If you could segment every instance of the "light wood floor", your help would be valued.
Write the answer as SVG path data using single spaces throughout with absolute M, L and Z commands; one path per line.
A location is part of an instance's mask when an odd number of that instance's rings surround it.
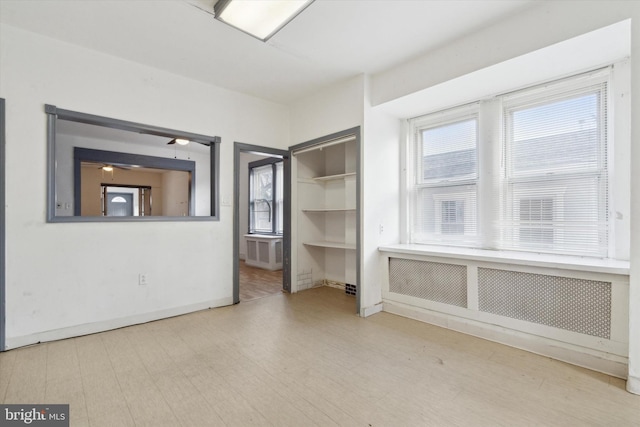
M 244 260 L 239 260 L 239 281 L 240 301 L 248 301 L 281 293 L 282 291 L 283 274 L 282 270 L 271 271 L 250 266 L 245 263 Z
M 385 313 L 362 319 L 354 314 L 354 300 L 339 290 L 323 287 L 292 295 L 283 293 L 224 308 L 214 309 L 103 333 L 14 350 L 0 354 L 0 403 L 70 403 L 72 426 L 304 426 L 638 426 L 640 422 L 640 397 L 625 392 L 622 380 L 465 335 Z

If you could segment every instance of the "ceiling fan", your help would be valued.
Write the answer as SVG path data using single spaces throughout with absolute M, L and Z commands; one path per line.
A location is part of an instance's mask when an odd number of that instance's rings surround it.
M 100 169 L 107 172 L 111 172 L 115 169 L 114 168 L 125 170 L 130 170 L 130 168 L 125 167 L 112 164 L 106 164 L 104 163 L 97 167 Z
M 205 142 L 195 140 L 191 140 L 183 138 L 174 138 L 167 143 L 167 145 L 172 145 L 176 144 L 185 146 L 191 143 L 192 142 L 200 144 L 208 147 L 212 144 Z
M 175 138 L 173 139 L 166 144 L 168 145 L 172 145 L 177 143 L 179 145 L 186 145 L 190 143 L 191 142 L 187 139 L 179 138 Z

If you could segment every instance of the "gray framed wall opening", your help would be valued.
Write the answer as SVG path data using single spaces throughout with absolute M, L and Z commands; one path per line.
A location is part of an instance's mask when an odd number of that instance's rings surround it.
M 6 286 L 5 273 L 6 243 L 5 220 L 5 185 L 6 181 L 5 168 L 6 163 L 5 156 L 5 99 L 0 98 L 0 351 L 5 351 L 6 347 Z
M 291 269 L 290 262 L 291 240 L 290 236 L 291 230 L 290 214 L 291 208 L 290 194 L 291 190 L 291 177 L 289 151 L 249 144 L 234 142 L 234 191 L 233 248 L 233 303 L 236 304 L 240 302 L 240 234 L 240 197 L 241 192 L 240 173 L 249 173 L 246 169 L 240 167 L 242 154 L 254 153 L 275 158 L 275 161 L 283 161 L 283 206 L 282 213 L 283 217 L 282 252 L 282 289 L 287 292 L 291 292 Z M 248 231 L 243 228 L 242 233 Z
M 219 219 L 219 169 L 220 137 L 204 135 L 61 109 L 51 105 L 45 105 L 48 122 L 47 222 L 166 221 L 207 221 Z M 188 177 L 185 184 L 188 200 L 180 210 L 170 207 L 179 203 L 173 200 L 175 190 L 169 191 L 164 203 L 166 216 L 158 203 L 154 215 L 112 217 L 99 215 L 82 216 L 82 199 L 77 170 L 82 168 L 83 163 L 94 162 L 96 171 L 103 165 L 103 170 L 110 169 L 121 178 L 126 170 L 138 173 L 148 172 L 163 173 L 164 184 L 155 184 L 159 187 L 172 188 L 167 174 L 187 173 Z M 126 182 L 110 179 L 114 184 L 146 186 L 151 184 L 137 182 Z
M 114 174 L 124 175 L 125 179 L 133 171 L 144 171 L 148 174 L 157 171 L 172 171 L 186 173 L 186 185 L 181 186 L 181 192 L 184 196 L 178 199 L 182 201 L 186 200 L 186 211 L 175 216 L 195 216 L 195 198 L 196 184 L 195 179 L 196 165 L 194 161 L 125 153 L 115 152 L 74 147 L 74 216 L 81 216 L 86 214 L 82 212 L 83 204 L 82 196 L 88 192 L 90 196 L 98 197 L 98 193 L 85 190 L 82 185 L 87 186 L 87 179 L 82 179 L 83 174 L 99 172 L 101 165 L 109 165 L 113 169 L 109 172 L 113 181 Z M 103 185 L 129 187 L 153 187 L 141 184 L 136 185 L 113 182 L 108 183 L 104 182 L 110 175 L 103 172 L 102 177 L 97 176 L 94 185 L 96 191 L 98 184 Z M 97 210 L 94 210 L 93 214 L 97 215 Z M 140 217 L 149 215 L 136 215 Z

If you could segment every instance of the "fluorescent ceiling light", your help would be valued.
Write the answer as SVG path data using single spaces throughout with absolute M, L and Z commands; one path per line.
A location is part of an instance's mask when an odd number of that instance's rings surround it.
M 228 24 L 261 40 L 265 41 L 276 33 L 310 4 L 314 1 L 312 0 L 220 0 L 214 5 L 215 18 Z

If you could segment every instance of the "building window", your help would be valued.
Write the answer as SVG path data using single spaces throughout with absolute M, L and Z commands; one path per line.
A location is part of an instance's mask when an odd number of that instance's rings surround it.
M 471 247 L 607 257 L 609 245 L 609 180 L 607 128 L 607 87 L 611 70 L 606 69 L 480 101 L 461 107 L 409 120 L 408 177 L 412 177 L 408 187 L 409 220 L 408 243 L 429 244 L 452 244 Z
M 274 234 L 283 234 L 283 164 L 281 159 L 266 159 L 259 161 L 253 162 L 249 164 L 249 233 Z
M 546 90 L 534 89 L 504 98 L 504 129 L 505 174 L 504 200 L 507 205 L 520 206 L 505 218 L 501 244 L 503 248 L 539 250 L 558 253 L 600 256 L 607 256 L 608 244 L 608 199 L 607 122 L 607 80 L 602 76 L 598 78 L 564 82 Z
M 441 230 L 442 234 L 447 234 L 464 235 L 464 202 L 457 200 L 446 200 L 441 203 Z
M 553 198 L 524 198 L 519 200 L 519 217 L 520 215 L 519 241 L 523 243 L 551 245 L 554 243 L 554 233 L 553 224 L 554 216 L 553 212 L 554 202 Z
M 478 117 L 475 108 L 465 108 L 424 117 L 412 123 L 414 139 L 413 150 L 415 154 L 415 177 L 412 187 L 414 211 L 412 233 L 412 238 L 415 243 L 425 243 L 438 242 L 455 244 L 474 241 L 476 233 L 476 220 L 475 199 L 477 176 Z

